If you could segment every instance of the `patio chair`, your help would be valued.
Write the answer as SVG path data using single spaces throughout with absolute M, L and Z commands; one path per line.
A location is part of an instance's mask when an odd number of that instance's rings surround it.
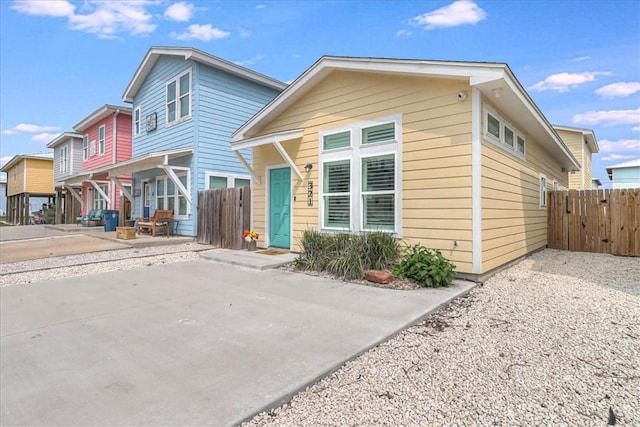
M 137 234 L 140 235 L 143 231 L 151 234 L 154 238 L 158 232 L 169 237 L 170 233 L 170 224 L 173 217 L 173 210 L 155 210 L 153 217 L 148 218 L 140 217 L 137 218 Z

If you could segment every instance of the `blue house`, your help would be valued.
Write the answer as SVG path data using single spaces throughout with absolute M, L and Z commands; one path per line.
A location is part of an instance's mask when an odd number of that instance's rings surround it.
M 175 233 L 187 236 L 197 236 L 197 194 L 199 190 L 250 185 L 250 178 L 241 161 L 250 161 L 250 153 L 243 153 L 244 157 L 234 155 L 230 148 L 231 134 L 286 87 L 284 83 L 193 48 L 151 47 L 145 56 L 123 94 L 123 100 L 132 104 L 132 159 L 111 165 L 108 172 L 111 177 L 126 173 L 133 173 L 133 185 L 131 197 L 133 201 L 132 217 L 153 215 L 154 209 L 172 209 L 177 223 Z

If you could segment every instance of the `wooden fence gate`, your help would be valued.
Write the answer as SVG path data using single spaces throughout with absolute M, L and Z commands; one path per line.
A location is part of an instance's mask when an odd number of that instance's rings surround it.
M 580 191 L 574 190 L 550 192 L 548 203 L 548 248 L 576 251 L 607 253 L 616 255 L 633 256 L 640 256 L 640 189 L 624 189 L 610 190 L 590 190 Z
M 198 222 L 197 243 L 206 244 L 229 249 L 242 249 L 245 243 L 241 236 L 244 230 L 250 229 L 251 202 L 250 186 L 240 188 L 233 188 L 199 191 L 197 204 Z

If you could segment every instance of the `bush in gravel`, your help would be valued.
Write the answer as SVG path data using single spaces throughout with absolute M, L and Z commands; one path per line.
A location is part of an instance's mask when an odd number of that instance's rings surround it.
M 305 230 L 301 240 L 302 251 L 295 262 L 296 267 L 316 271 L 326 271 L 348 280 L 362 279 L 365 271 L 370 269 L 381 270 L 389 269 L 398 260 L 399 252 L 399 243 L 394 237 L 387 233 L 379 232 L 369 232 L 358 234 L 340 233 L 332 234 L 319 232 L 315 230 Z
M 407 278 L 415 282 L 424 287 L 437 287 L 448 286 L 452 281 L 455 271 L 456 266 L 445 258 L 439 250 L 432 250 L 418 244 L 406 248 L 400 262 L 393 267 L 393 274 L 402 279 Z

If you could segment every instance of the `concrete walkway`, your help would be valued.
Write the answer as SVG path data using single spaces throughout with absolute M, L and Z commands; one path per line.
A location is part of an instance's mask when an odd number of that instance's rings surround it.
M 449 288 L 397 291 L 346 283 L 279 270 L 256 270 L 203 260 L 0 288 L 0 345 L 3 365 L 0 374 L 0 425 L 233 425 L 289 399 L 293 394 L 457 296 L 468 291 L 473 285 L 462 281 Z

